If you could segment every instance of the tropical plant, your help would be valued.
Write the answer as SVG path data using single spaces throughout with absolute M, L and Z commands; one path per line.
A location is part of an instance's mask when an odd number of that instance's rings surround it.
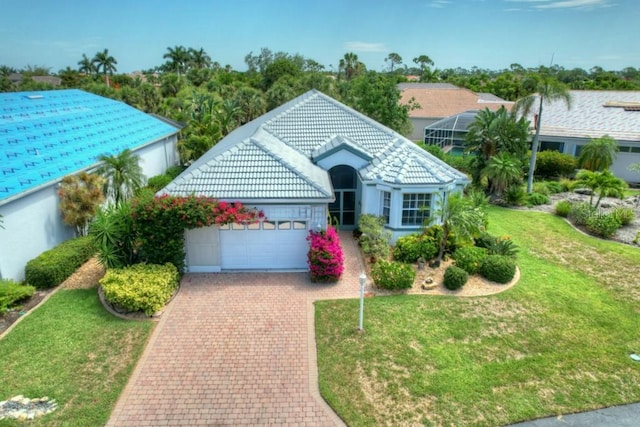
M 539 139 L 542 122 L 543 106 L 559 100 L 564 101 L 568 108 L 571 108 L 571 97 L 568 88 L 554 78 L 548 75 L 543 75 L 542 77 L 533 79 L 525 79 L 522 85 L 529 85 L 535 87 L 534 93 L 518 100 L 515 105 L 515 110 L 522 112 L 522 117 L 527 117 L 532 110 L 537 104 L 537 112 L 534 125 L 536 130 L 532 143 L 531 155 L 528 174 L 527 185 L 527 194 L 532 191 L 534 173 L 535 173 L 537 152 L 539 147 Z
M 92 75 L 96 72 L 96 68 L 93 60 L 86 56 L 87 55 L 83 53 L 82 58 L 78 63 L 78 67 L 79 65 L 78 71 L 87 75 Z
M 466 198 L 460 193 L 454 193 L 447 196 L 445 203 L 440 199 L 438 209 L 434 218 L 440 218 L 442 230 L 442 235 L 439 241 L 439 248 L 437 257 L 435 261 L 435 265 L 439 265 L 443 258 L 448 240 L 451 233 L 455 234 L 456 238 L 462 241 L 472 241 L 474 236 L 487 226 L 487 213 L 481 208 L 473 205 L 471 200 Z
M 210 57 L 203 48 L 197 50 L 193 48 L 189 48 L 188 52 L 190 57 L 189 60 L 190 65 L 197 69 L 205 69 L 211 67 L 211 59 Z
M 502 152 L 492 157 L 481 173 L 486 176 L 490 185 L 490 191 L 499 196 L 510 186 L 514 184 L 519 184 L 522 176 L 522 166 L 519 160 L 510 156 L 507 152 Z
M 572 206 L 571 202 L 567 200 L 560 200 L 555 206 L 554 210 L 556 215 L 567 218 L 569 214 L 570 214 Z
M 361 233 L 358 242 L 361 247 L 364 254 L 372 260 L 385 259 L 389 256 L 390 248 L 391 232 L 384 229 L 385 221 L 384 217 L 367 214 L 361 214 L 358 220 L 358 227 Z
M 582 202 L 580 203 L 572 204 L 569 214 L 570 217 L 576 225 L 580 226 L 584 226 L 587 222 L 591 216 L 593 216 L 596 212 L 596 210 L 590 203 Z
M 603 197 L 608 196 L 622 198 L 624 195 L 624 190 L 628 188 L 626 182 L 615 176 L 608 169 L 601 172 L 596 172 L 588 170 L 581 170 L 576 176 L 578 185 L 585 187 L 591 190 L 590 200 L 589 202 L 594 208 L 598 208 Z M 593 199 L 594 195 L 599 195 L 594 206 Z
M 104 76 L 107 86 L 111 86 L 110 85 L 109 75 L 112 75 L 117 69 L 115 66 L 117 63 L 116 59 L 108 54 L 108 49 L 102 50 L 104 51 L 96 53 L 93 59 L 93 63 L 95 67 L 96 72 L 100 74 L 101 70 Z
M 162 57 L 168 59 L 167 63 L 165 64 L 165 68 L 169 71 L 175 72 L 179 79 L 186 71 L 191 57 L 188 50 L 183 46 L 177 46 L 173 47 L 167 47 L 167 52 Z
M 350 52 L 345 54 L 343 58 L 339 62 L 339 75 L 344 75 L 345 79 L 348 81 L 367 70 L 364 64 L 358 60 L 358 56 L 354 52 Z
M 616 158 L 619 148 L 617 141 L 607 135 L 598 138 L 592 139 L 583 147 L 578 159 L 578 166 L 581 168 L 593 171 L 603 171 L 610 168 L 613 164 Z
M 629 207 L 623 207 L 619 206 L 612 209 L 611 214 L 613 216 L 619 221 L 622 226 L 629 225 L 635 218 L 635 214 L 633 209 Z
M 105 180 L 104 194 L 113 200 L 116 205 L 131 198 L 137 190 L 144 185 L 144 176 L 141 168 L 139 164 L 139 157 L 133 153 L 130 149 L 126 149 L 119 154 L 110 156 L 104 155 L 99 156 L 97 159 L 103 163 L 97 171 Z
M 88 224 L 94 217 L 100 204 L 104 201 L 104 197 L 102 187 L 104 182 L 103 178 L 98 175 L 82 172 L 78 175 L 68 176 L 63 178 L 58 189 L 58 196 L 60 200 L 59 208 L 62 213 L 63 221 L 66 224 L 73 227 L 77 236 L 82 236 L 86 235 Z
M 535 206 L 547 204 L 550 204 L 550 198 L 546 194 L 535 192 L 533 192 L 528 194 L 526 199 L 527 205 L 531 206 Z
M 98 260 L 107 268 L 120 268 L 134 264 L 137 260 L 137 255 L 136 236 L 133 227 L 133 220 L 130 203 L 121 203 L 116 205 L 107 207 L 99 210 L 95 218 L 89 227 L 89 235 L 94 239 L 94 243 L 98 253 Z

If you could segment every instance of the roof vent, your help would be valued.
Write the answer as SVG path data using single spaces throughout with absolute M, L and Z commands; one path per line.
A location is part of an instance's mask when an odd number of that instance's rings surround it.
M 39 94 L 35 95 L 27 95 L 26 98 L 31 100 L 42 99 L 44 98 L 44 96 Z

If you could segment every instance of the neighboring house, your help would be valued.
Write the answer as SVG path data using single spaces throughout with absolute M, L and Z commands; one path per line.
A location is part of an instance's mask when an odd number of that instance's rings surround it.
M 182 196 L 194 194 L 216 198 L 223 201 L 239 201 L 251 208 L 256 207 L 264 212 L 266 219 L 255 224 L 200 228 L 186 232 L 187 269 L 192 272 L 239 270 L 307 269 L 308 231 L 326 227 L 328 215 L 344 230 L 355 229 L 360 214 L 367 213 L 383 216 L 394 237 L 419 230 L 424 220 L 432 217 L 440 202 L 451 192 L 458 191 L 470 182 L 466 176 L 428 153 L 406 138 L 318 91 L 313 90 L 233 131 L 159 193 Z
M 617 141 L 620 151 L 611 169 L 616 176 L 629 182 L 636 183 L 640 182 L 639 174 L 628 169 L 629 165 L 640 162 L 640 91 L 571 91 L 571 108 L 568 109 L 563 100 L 543 105 L 542 124 L 540 131 L 540 150 L 554 150 L 573 155 L 577 157 L 585 144 L 591 139 L 608 135 Z M 538 107 L 534 104 L 529 120 L 534 124 Z
M 138 155 L 144 175 L 148 177 L 163 173 L 167 167 L 176 165 L 179 160 L 176 147 L 178 129 L 123 103 L 78 90 L 57 90 L 49 91 L 0 93 L 0 213 L 3 217 L 4 229 L 0 229 L 0 277 L 20 280 L 24 279 L 24 267 L 29 260 L 73 236 L 73 229 L 63 224 L 58 206 L 57 186 L 63 177 L 94 168 L 98 165 L 97 157 L 101 155 L 115 155 L 128 148 Z
M 408 104 L 412 98 L 419 104 L 420 108 L 409 111 L 409 118 L 414 129 L 408 139 L 415 141 L 422 141 L 424 137 L 424 129 L 442 119 L 471 110 L 481 110 L 488 108 L 494 112 L 502 106 L 510 110 L 514 103 L 500 98 L 492 94 L 486 93 L 478 94 L 466 89 L 447 83 L 399 83 L 398 88 L 402 94 L 399 102 L 404 105 Z
M 53 86 L 57 87 L 61 86 L 62 80 L 60 77 L 54 76 L 31 76 L 30 78 L 35 82 L 44 83 Z M 23 74 L 17 73 L 13 73 L 8 76 L 10 81 L 16 85 L 20 84 L 24 78 Z

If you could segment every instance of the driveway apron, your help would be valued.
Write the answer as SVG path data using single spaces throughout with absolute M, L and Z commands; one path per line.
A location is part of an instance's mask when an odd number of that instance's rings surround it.
M 362 263 L 357 246 L 349 233 L 340 233 L 345 255 L 345 273 L 337 284 L 312 284 L 307 273 L 248 273 L 188 274 L 183 277 L 180 291 L 164 313 L 113 412 L 107 426 L 214 425 L 302 425 L 315 426 L 344 425 L 320 396 L 318 392 L 313 301 L 320 299 L 355 298 L 359 296 L 359 275 L 362 270 Z

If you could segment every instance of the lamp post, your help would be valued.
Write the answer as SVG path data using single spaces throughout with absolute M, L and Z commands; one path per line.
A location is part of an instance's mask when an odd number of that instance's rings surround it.
M 363 331 L 363 320 L 364 298 L 364 288 L 366 280 L 366 276 L 364 272 L 364 271 L 360 274 L 359 278 L 360 286 L 360 296 L 359 319 L 359 325 L 358 329 L 359 331 Z

